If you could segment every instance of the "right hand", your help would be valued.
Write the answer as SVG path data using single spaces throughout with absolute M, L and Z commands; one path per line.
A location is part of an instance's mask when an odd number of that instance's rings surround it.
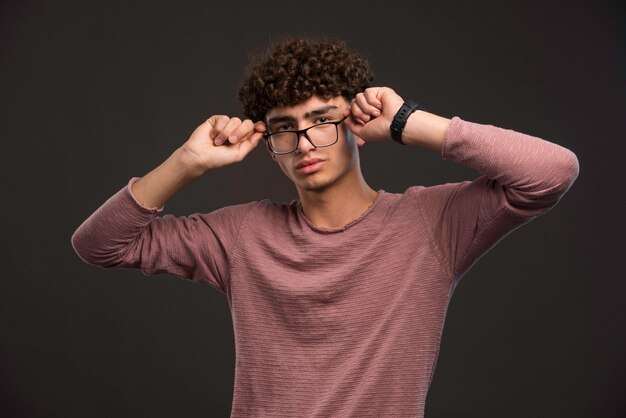
M 250 119 L 242 120 L 236 117 L 231 117 L 223 115 L 214 115 L 198 126 L 181 148 L 187 164 L 202 173 L 206 171 L 241 161 L 258 145 L 266 129 L 266 125 L 261 121 L 254 123 Z

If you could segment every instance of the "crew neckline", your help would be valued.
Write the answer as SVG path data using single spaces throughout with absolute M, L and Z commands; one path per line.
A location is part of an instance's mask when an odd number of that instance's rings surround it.
M 297 203 L 297 211 L 300 217 L 315 231 L 323 233 L 333 233 L 342 232 L 361 221 L 363 219 L 377 206 L 382 197 L 384 193 L 387 193 L 382 189 L 378 189 L 376 197 L 372 203 L 359 217 L 340 227 L 318 227 L 304 214 L 301 203 L 301 202 L 298 198 Z

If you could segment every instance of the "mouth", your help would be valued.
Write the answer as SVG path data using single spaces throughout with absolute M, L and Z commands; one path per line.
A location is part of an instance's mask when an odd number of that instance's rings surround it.
M 297 172 L 307 174 L 314 172 L 320 169 L 325 163 L 325 161 L 320 159 L 312 159 L 310 160 L 303 161 L 297 164 L 296 169 Z

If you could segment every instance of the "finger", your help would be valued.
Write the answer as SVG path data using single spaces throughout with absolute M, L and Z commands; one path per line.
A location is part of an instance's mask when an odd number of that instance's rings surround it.
M 247 132 L 242 136 L 237 138 L 237 143 L 241 143 L 245 141 L 247 141 L 251 139 L 253 135 L 258 134 L 260 134 L 262 138 L 263 134 L 262 132 L 256 132 L 255 130 L 251 130 Z
M 370 116 L 366 113 L 364 108 L 361 107 L 360 102 L 362 102 L 362 99 L 360 99 L 358 102 L 357 99 L 359 96 L 358 94 L 353 101 L 351 109 L 354 117 L 360 121 L 364 123 L 366 123 L 370 120 Z M 362 98 L 364 94 L 360 93 L 359 93 L 361 98 Z
M 363 126 L 360 122 L 356 121 L 351 117 L 348 117 L 344 122 L 348 127 L 352 133 L 359 137 L 361 136 L 361 132 L 363 128 Z
M 245 141 L 250 139 L 253 134 L 257 133 L 261 133 L 262 136 L 266 129 L 266 125 L 262 122 L 257 122 L 253 124 L 251 120 L 248 120 L 252 127 L 250 130 L 246 129 L 243 135 L 237 132 L 233 132 L 229 138 L 231 143 L 237 143 Z M 247 126 L 247 121 L 243 121 L 242 125 L 246 124 Z M 235 142 L 233 142 L 233 137 L 236 137 Z
M 214 140 L 216 145 L 221 145 L 227 140 L 234 130 L 240 126 L 242 122 L 238 117 L 232 117 L 227 123 L 219 133 Z
M 364 90 L 364 94 L 365 98 L 370 105 L 374 106 L 377 110 L 382 111 L 383 107 L 383 105 L 379 98 L 377 96 L 377 89 L 370 89 L 372 88 Z
M 221 119 L 228 118 L 224 115 L 213 115 L 207 119 L 203 124 L 204 125 L 205 124 L 209 126 L 210 127 L 214 127 L 217 122 Z
M 231 119 L 227 116 L 223 116 L 216 119 L 212 129 L 210 133 L 210 137 L 214 140 L 215 145 L 219 145 L 216 141 L 217 138 L 229 121 Z
M 248 140 L 244 141 L 238 143 L 239 158 L 242 160 L 248 154 L 257 146 L 261 139 L 263 135 L 259 132 L 252 134 Z
M 267 128 L 266 124 L 262 121 L 257 121 L 254 125 L 254 129 L 258 132 L 264 132 L 268 129 Z
M 370 117 L 364 113 L 357 103 L 355 98 L 355 101 L 354 99 L 350 108 L 352 116 L 353 119 L 360 122 L 365 123 L 369 121 Z
M 212 126 L 209 132 L 209 137 L 214 141 L 216 137 L 226 125 L 229 119 L 226 115 L 218 115 L 217 116 L 213 116 L 206 121 Z
M 252 121 L 248 119 L 246 119 L 228 136 L 227 141 L 234 144 L 242 140 L 250 134 L 254 132 L 254 125 Z
M 258 133 L 264 134 L 267 130 L 267 125 L 262 121 L 256 121 L 253 126 L 253 130 L 250 132 L 247 139 L 249 138 L 251 134 Z
M 360 93 L 356 96 L 355 100 L 358 105 L 365 114 L 376 117 L 380 115 L 380 110 L 373 105 L 369 103 L 364 93 Z

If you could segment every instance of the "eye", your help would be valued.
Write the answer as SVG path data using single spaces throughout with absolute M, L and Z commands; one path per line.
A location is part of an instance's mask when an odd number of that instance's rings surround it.
M 282 130 L 286 130 L 290 128 L 290 125 L 288 124 L 284 124 L 277 126 L 276 131 Z
M 330 118 L 328 117 L 320 117 L 314 122 L 319 123 L 324 123 L 330 121 Z

